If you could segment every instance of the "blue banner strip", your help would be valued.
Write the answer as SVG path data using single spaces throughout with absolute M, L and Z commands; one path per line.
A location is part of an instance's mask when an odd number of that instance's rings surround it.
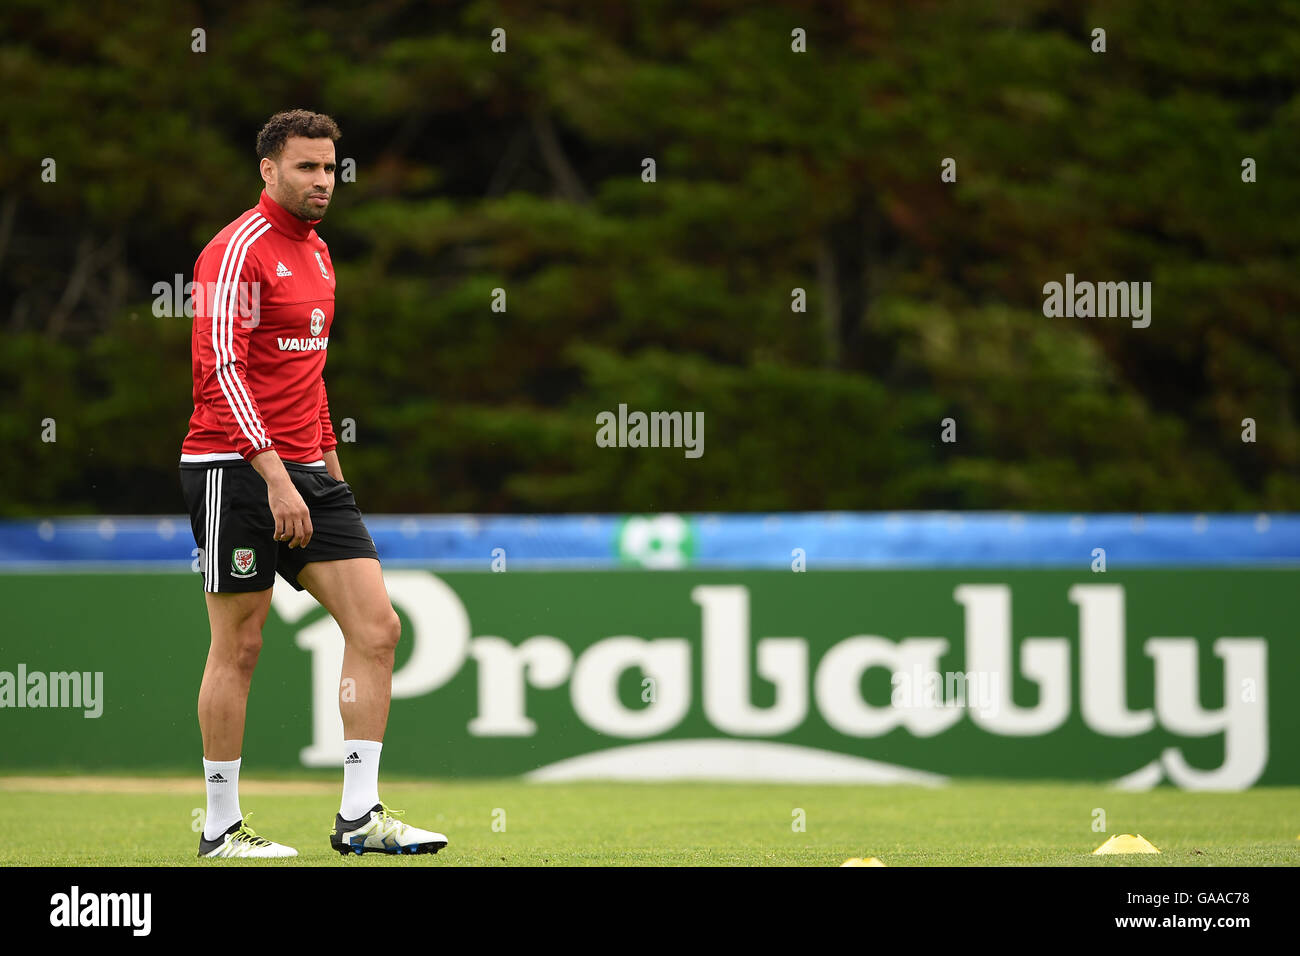
M 827 513 L 510 516 L 371 515 L 366 520 L 382 559 L 390 565 L 466 570 L 565 568 L 793 568 L 801 562 L 805 568 L 989 567 L 1091 567 L 1103 550 L 1107 569 L 1149 566 L 1259 566 L 1300 565 L 1300 515 L 1292 514 L 1023 514 L 1004 512 Z M 196 562 L 188 517 L 62 518 L 0 522 L 0 570 L 85 569 L 127 567 L 181 570 Z

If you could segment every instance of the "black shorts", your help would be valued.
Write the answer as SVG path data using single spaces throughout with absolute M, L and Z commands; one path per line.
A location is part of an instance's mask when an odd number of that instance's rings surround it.
M 296 577 L 308 562 L 379 556 L 348 485 L 331 477 L 324 467 L 285 462 L 285 468 L 309 510 L 313 536 L 305 548 L 289 548 L 288 541 L 274 541 L 274 520 L 269 506 L 267 483 L 246 460 L 214 463 L 181 463 L 180 476 L 198 550 L 197 567 L 203 575 L 205 592 L 250 592 L 272 588 L 277 571 L 295 590 L 303 590 Z

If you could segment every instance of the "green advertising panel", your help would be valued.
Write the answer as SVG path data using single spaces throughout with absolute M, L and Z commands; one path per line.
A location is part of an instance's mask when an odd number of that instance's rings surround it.
M 1049 778 L 1118 781 L 1138 789 L 1164 783 L 1195 789 L 1239 789 L 1258 784 L 1300 784 L 1300 707 L 1289 686 L 1300 672 L 1300 570 L 995 571 L 979 570 L 760 572 L 682 571 L 451 573 L 389 569 L 388 590 L 403 622 L 384 757 L 385 771 L 436 776 L 532 775 L 535 779 L 682 778 L 940 782 L 947 777 Z M 0 574 L 5 617 L 0 645 L 0 769 L 194 769 L 202 757 L 195 705 L 207 649 L 207 621 L 200 579 L 192 574 Z M 313 598 L 278 583 L 249 703 L 244 766 L 266 770 L 341 766 L 342 727 L 338 714 L 343 637 Z

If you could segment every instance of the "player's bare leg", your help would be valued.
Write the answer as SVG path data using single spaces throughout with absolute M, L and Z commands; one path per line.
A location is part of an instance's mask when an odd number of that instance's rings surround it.
M 247 701 L 252 674 L 257 662 L 262 644 L 262 630 L 270 608 L 272 590 L 238 593 L 205 593 L 211 632 L 211 642 L 199 696 L 198 713 L 205 758 L 216 761 L 237 760 L 241 754 Z
M 370 557 L 308 563 L 298 575 L 298 580 L 334 618 L 343 633 L 345 644 L 341 680 L 351 680 L 348 694 L 340 694 L 340 706 L 345 738 L 382 741 L 389 713 L 393 664 L 401 627 L 386 590 L 379 562 Z
M 244 824 L 238 797 L 238 779 L 249 689 L 262 644 L 262 629 L 270 607 L 271 589 L 255 592 L 205 593 L 209 615 L 211 642 L 199 695 L 198 713 L 204 749 L 205 775 L 207 779 L 208 805 L 199 851 L 200 857 L 237 857 L 296 856 L 296 850 L 261 838 Z
M 298 575 L 298 582 L 321 603 L 337 622 L 345 639 L 340 688 L 340 707 L 345 737 L 344 792 L 331 843 L 339 852 L 435 853 L 448 843 L 445 835 L 416 828 L 396 819 L 378 799 L 378 763 L 390 706 L 393 663 L 401 627 L 386 590 L 379 562 L 371 557 L 308 563 Z

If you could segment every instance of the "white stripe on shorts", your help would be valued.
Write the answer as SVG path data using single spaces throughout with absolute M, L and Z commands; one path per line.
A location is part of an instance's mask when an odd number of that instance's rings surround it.
M 222 505 L 223 485 L 225 468 L 216 468 L 216 499 L 213 547 L 214 555 L 213 571 L 214 591 L 219 591 L 222 563 L 220 541 L 220 526 Z
M 214 482 L 213 469 L 206 469 L 205 474 L 205 502 L 204 507 L 205 527 L 203 547 L 204 567 L 204 587 L 207 592 L 212 590 L 211 580 L 213 504 L 213 486 Z
M 207 536 L 206 545 L 207 571 L 205 585 L 206 590 L 213 592 L 219 591 L 219 535 L 222 473 L 225 469 L 217 468 L 207 469 Z

